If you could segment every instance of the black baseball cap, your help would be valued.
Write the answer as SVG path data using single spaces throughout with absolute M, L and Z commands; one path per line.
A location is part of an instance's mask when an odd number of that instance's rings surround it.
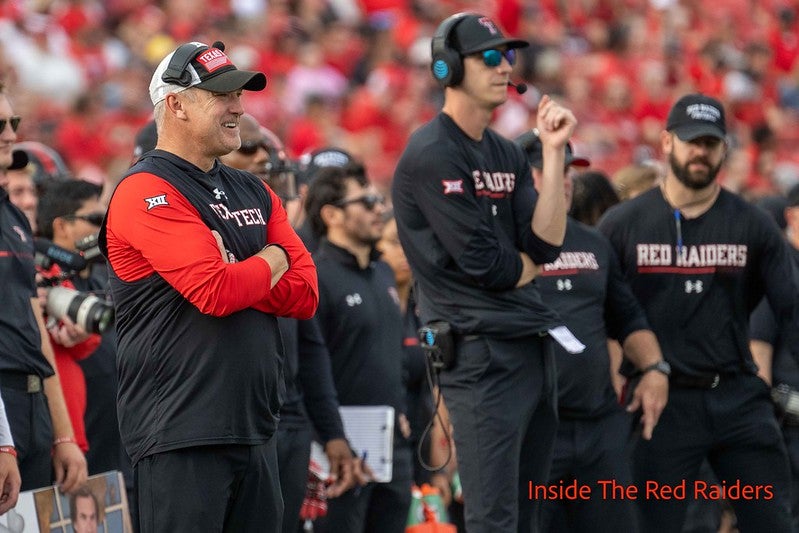
M 523 148 L 531 165 L 539 170 L 543 168 L 543 145 L 536 131 L 531 130 L 522 134 L 515 139 L 515 142 Z M 566 144 L 565 153 L 565 167 L 571 166 L 584 167 L 590 166 L 590 161 L 583 157 L 575 156 L 573 152 L 573 148 L 570 142 Z
M 301 171 L 298 177 L 302 183 L 310 184 L 315 178 L 317 173 L 323 168 L 334 167 L 347 168 L 359 173 L 365 174 L 365 170 L 360 162 L 357 161 L 350 153 L 343 149 L 336 147 L 323 147 L 300 157 L 300 167 Z
M 156 125 L 153 119 L 151 120 L 141 128 L 137 133 L 135 137 L 135 143 L 133 155 L 134 160 L 138 160 L 145 153 L 155 149 L 158 139 Z
M 683 96 L 674 104 L 669 113 L 667 121 L 666 130 L 674 133 L 681 141 L 690 141 L 702 137 L 713 137 L 721 139 L 726 138 L 726 125 L 724 108 L 720 101 L 712 97 L 697 93 Z
M 510 48 L 521 48 L 529 46 L 529 42 L 519 39 L 506 38 L 498 27 L 490 18 L 477 14 L 466 14 L 456 25 L 453 30 L 453 34 L 450 39 L 451 46 L 463 55 L 467 55 L 502 46 Z
M 177 81 L 174 76 L 166 75 L 173 58 L 180 47 L 165 57 L 157 67 L 151 79 L 149 89 L 151 100 L 154 105 L 163 100 L 167 94 L 181 91 L 191 87 L 196 87 L 217 93 L 228 93 L 240 90 L 260 91 L 265 88 L 267 81 L 265 75 L 261 72 L 239 70 L 232 62 L 224 52 L 225 45 L 218 41 L 211 46 L 198 42 L 192 42 L 181 46 L 194 47 L 190 52 L 190 59 L 181 74 L 185 73 L 187 77 L 186 83 Z
M 24 168 L 28 165 L 29 161 L 29 157 L 26 151 L 22 149 L 14 149 L 12 152 L 12 163 L 8 166 L 7 170 L 16 170 Z

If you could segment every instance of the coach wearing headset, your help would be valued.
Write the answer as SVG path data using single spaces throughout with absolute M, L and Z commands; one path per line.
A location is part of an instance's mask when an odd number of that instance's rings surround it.
M 393 183 L 393 199 L 399 235 L 418 284 L 418 301 L 423 323 L 446 322 L 452 330 L 456 359 L 441 375 L 441 386 L 452 421 L 465 503 L 466 528 L 469 532 L 530 531 L 536 505 L 528 499 L 528 483 L 546 483 L 556 423 L 555 404 L 556 389 L 551 330 L 562 325 L 557 313 L 545 305 L 532 281 L 541 265 L 558 257 L 565 233 L 564 148 L 576 125 L 574 114 L 545 95 L 538 105 L 537 124 L 543 146 L 543 178 L 538 200 L 530 176 L 530 166 L 521 148 L 488 128 L 494 109 L 506 101 L 516 49 L 529 45 L 524 41 L 506 38 L 491 19 L 475 14 L 456 14 L 440 24 L 432 43 L 432 74 L 445 91 L 443 111 L 413 134 L 397 167 Z M 569 344 L 568 334 L 560 340 Z
M 238 70 L 224 53 L 224 44 L 187 43 L 179 47 L 162 61 L 151 79 L 150 90 L 159 143 L 133 166 L 114 192 L 100 238 L 112 272 L 110 282 L 117 313 L 119 385 L 118 408 L 122 440 L 133 462 L 141 531 L 280 532 L 283 505 L 279 487 L 274 434 L 285 389 L 282 370 L 283 349 L 276 316 L 306 319 L 313 315 L 319 300 L 316 271 L 308 252 L 291 227 L 278 196 L 255 175 L 223 165 L 217 158 L 239 148 L 242 90 L 262 90 L 267 82 L 263 73 Z

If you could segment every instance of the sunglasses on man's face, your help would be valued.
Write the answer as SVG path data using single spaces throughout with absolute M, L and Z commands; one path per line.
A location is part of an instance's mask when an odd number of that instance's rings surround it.
M 373 210 L 378 205 L 384 205 L 385 199 L 382 195 L 376 194 L 369 194 L 356 198 L 340 200 L 334 204 L 337 207 L 344 207 L 351 204 L 360 203 L 368 210 Z
M 104 217 L 104 213 L 88 213 L 90 214 L 80 215 L 74 214 L 65 216 L 62 218 L 69 220 L 82 220 L 86 222 L 95 226 L 100 227 L 102 224 Z
M 481 52 L 480 54 L 485 65 L 489 67 L 496 67 L 500 65 L 503 57 L 507 60 L 510 65 L 514 65 L 516 61 L 516 53 L 515 49 L 509 49 L 504 52 L 496 49 L 491 49 Z
M 21 121 L 21 116 L 13 116 L 8 119 L 0 119 L 0 134 L 4 132 L 6 127 L 6 124 L 10 124 L 12 131 L 16 132 Z
M 258 149 L 262 148 L 266 149 L 266 146 L 264 142 L 260 140 L 256 140 L 252 141 L 243 141 L 238 151 L 241 155 L 251 156 L 257 153 Z

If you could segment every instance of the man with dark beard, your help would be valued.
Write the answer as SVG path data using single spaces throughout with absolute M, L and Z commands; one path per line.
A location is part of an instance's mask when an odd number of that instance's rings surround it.
M 788 249 L 775 223 L 762 211 L 721 187 L 715 179 L 727 153 L 725 113 L 719 100 L 700 94 L 689 94 L 676 102 L 669 113 L 666 130 L 661 133 L 661 149 L 670 162 L 664 184 L 608 211 L 599 224 L 616 251 L 624 273 L 646 313 L 671 369 L 669 401 L 650 440 L 638 439 L 633 454 L 633 473 L 637 483 L 641 531 L 680 532 L 689 500 L 730 499 L 741 531 L 790 531 L 790 482 L 787 456 L 765 382 L 758 378 L 748 344 L 748 316 L 764 294 L 784 325 L 796 316 L 797 290 L 792 283 L 792 268 Z M 716 486 L 696 479 L 697 471 L 706 457 L 720 482 Z M 792 328 L 792 342 L 796 345 L 796 328 Z

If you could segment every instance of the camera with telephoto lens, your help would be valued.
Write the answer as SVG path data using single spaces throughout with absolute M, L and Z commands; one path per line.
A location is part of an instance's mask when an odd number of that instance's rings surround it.
M 89 260 L 81 253 L 76 253 L 61 247 L 45 239 L 35 239 L 34 244 L 36 252 L 35 263 L 43 279 L 38 285 L 47 288 L 46 310 L 50 317 L 58 320 L 66 316 L 89 333 L 103 333 L 112 322 L 114 317 L 114 308 L 112 304 L 92 293 L 79 291 L 59 285 L 64 281 L 71 278 L 87 267 Z M 56 263 L 62 270 L 61 274 L 49 277 L 45 274 Z M 91 242 L 86 248 L 87 251 L 92 249 Z
M 771 389 L 771 393 L 772 399 L 783 416 L 784 421 L 793 425 L 799 425 L 799 391 L 786 384 L 780 384 Z
M 79 291 L 61 286 L 56 286 L 48 289 L 46 306 L 48 315 L 57 319 L 67 316 L 77 325 L 81 326 L 86 332 L 102 334 L 112 322 L 114 317 L 114 309 L 112 305 L 91 293 Z

